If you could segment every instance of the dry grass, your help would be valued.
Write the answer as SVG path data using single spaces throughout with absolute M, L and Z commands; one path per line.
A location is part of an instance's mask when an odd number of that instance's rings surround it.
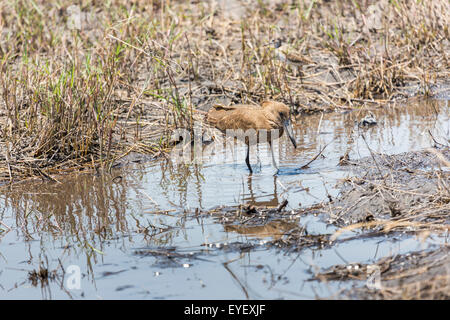
M 406 96 L 405 85 L 416 85 L 415 93 L 429 95 L 435 83 L 448 77 L 449 33 L 448 29 L 449 11 L 444 1 L 270 1 L 247 2 L 231 1 L 222 6 L 215 2 L 155 1 L 133 1 L 115 0 L 106 4 L 88 0 L 80 2 L 80 28 L 69 28 L 73 11 L 68 10 L 72 1 L 48 2 L 15 0 L 0 5 L 0 181 L 14 182 L 27 177 L 39 176 L 52 180 L 55 174 L 92 167 L 109 168 L 116 160 L 132 151 L 148 153 L 156 156 L 170 147 L 170 134 L 175 127 L 192 128 L 194 118 L 214 103 L 243 102 L 250 103 L 269 98 L 285 101 L 297 112 L 342 108 L 355 108 L 367 104 L 382 104 L 395 98 Z M 267 43 L 282 36 L 301 54 L 309 58 L 312 63 L 303 67 L 298 77 L 294 77 L 293 69 L 274 59 L 273 49 Z

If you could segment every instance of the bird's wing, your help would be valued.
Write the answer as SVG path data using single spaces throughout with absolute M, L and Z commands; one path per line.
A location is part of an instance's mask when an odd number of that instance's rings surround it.
M 226 114 L 216 126 L 220 129 L 225 131 L 227 129 L 241 129 L 245 131 L 249 129 L 253 129 L 257 130 L 264 129 L 269 129 L 271 128 L 267 122 L 267 120 L 263 112 L 261 112 L 261 108 L 241 108 L 233 110 L 232 112 Z
M 213 125 L 216 125 L 226 114 L 229 109 L 230 111 L 230 107 L 225 106 L 221 105 L 215 105 L 209 110 L 206 116 L 206 121 Z
M 305 63 L 312 64 L 313 62 L 313 61 L 295 52 L 295 51 L 285 49 L 281 51 L 287 58 L 290 62 L 294 63 L 305 64 Z
M 210 109 L 221 110 L 227 110 L 244 109 L 257 109 L 255 110 L 261 109 L 261 107 L 257 105 L 238 104 L 229 106 L 219 105 L 215 105 Z
M 234 105 L 230 106 L 218 105 L 214 105 L 208 112 L 206 117 L 206 121 L 218 127 L 219 124 L 224 122 L 229 123 L 233 119 L 237 118 L 239 114 L 246 113 L 241 110 L 252 110 L 256 109 L 257 110 L 262 108 L 258 106 L 246 105 Z

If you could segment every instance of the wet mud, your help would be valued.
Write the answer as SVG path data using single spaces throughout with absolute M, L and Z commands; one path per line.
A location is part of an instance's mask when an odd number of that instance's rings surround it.
M 365 229 L 363 236 L 369 234 L 412 234 L 423 242 L 433 234 L 443 234 L 448 237 L 450 217 L 450 179 L 449 168 L 450 148 L 444 148 L 418 152 L 410 152 L 392 156 L 380 155 L 359 160 L 351 165 L 357 168 L 359 175 L 347 181 L 341 195 L 328 206 L 329 215 L 333 222 L 344 230 Z M 343 292 L 343 296 L 360 299 L 448 299 L 450 295 L 450 273 L 449 247 L 446 240 L 443 245 L 433 250 L 417 251 L 410 253 L 385 257 L 371 264 L 351 263 L 335 265 L 316 274 L 316 279 L 324 281 L 366 280 L 373 276 L 375 271 L 379 272 L 379 286 L 362 286 Z M 331 240 L 338 238 L 336 233 Z

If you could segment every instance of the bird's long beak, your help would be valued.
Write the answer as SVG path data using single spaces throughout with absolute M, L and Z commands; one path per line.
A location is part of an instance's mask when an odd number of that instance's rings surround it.
M 290 139 L 294 146 L 294 148 L 297 148 L 297 144 L 295 140 L 291 123 L 290 119 L 287 119 L 283 121 L 283 125 Z

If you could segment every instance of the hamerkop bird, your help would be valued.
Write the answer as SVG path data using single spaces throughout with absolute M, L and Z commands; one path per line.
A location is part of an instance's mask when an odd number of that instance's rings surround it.
M 235 130 L 241 129 L 248 132 L 249 129 L 254 129 L 258 134 L 256 139 L 252 139 L 247 136 L 244 138 L 247 146 L 246 165 L 252 174 L 252 169 L 249 161 L 250 145 L 260 142 L 260 137 L 259 132 L 266 129 L 267 135 L 267 141 L 269 144 L 272 156 L 273 165 L 278 169 L 274 157 L 272 146 L 272 140 L 282 136 L 285 129 L 289 137 L 295 148 L 297 147 L 294 137 L 290 119 L 290 111 L 289 107 L 282 103 L 274 101 L 264 101 L 261 106 L 249 105 L 239 105 L 227 106 L 217 105 L 211 108 L 207 114 L 206 121 L 223 132 L 225 132 L 230 129 Z M 278 130 L 278 135 L 272 137 L 271 130 Z

